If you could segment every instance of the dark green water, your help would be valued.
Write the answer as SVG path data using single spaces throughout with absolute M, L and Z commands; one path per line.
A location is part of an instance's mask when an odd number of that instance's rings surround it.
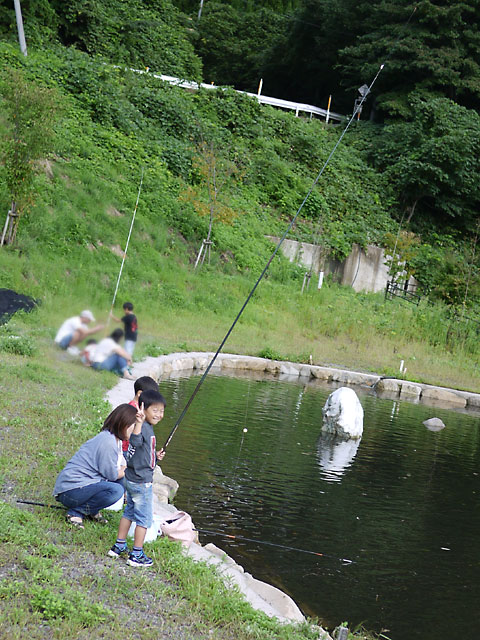
M 453 640 L 478 637 L 480 582 L 480 420 L 478 416 L 378 398 L 356 389 L 364 409 L 364 433 L 358 447 L 330 442 L 321 437 L 321 409 L 334 386 L 210 376 L 205 381 L 168 448 L 162 469 L 181 484 L 175 505 L 190 512 L 197 527 L 320 552 L 332 557 L 319 557 L 249 542 L 202 535 L 202 543 L 214 542 L 259 579 L 272 583 L 292 596 L 304 613 L 318 617 L 329 629 L 344 621 L 384 633 L 394 640 Z M 160 383 L 168 403 L 165 420 L 158 426 L 158 440 L 163 443 L 200 378 L 186 377 Z M 440 433 L 427 430 L 421 421 L 436 416 L 447 425 Z M 354 560 L 349 565 L 341 558 Z

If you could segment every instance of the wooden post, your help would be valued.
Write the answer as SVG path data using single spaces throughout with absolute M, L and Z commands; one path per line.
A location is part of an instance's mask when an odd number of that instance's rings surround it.
M 303 295 L 303 293 L 306 286 L 308 288 L 311 276 L 311 272 L 309 271 L 307 272 L 305 272 L 303 281 L 302 286 L 301 292 Z
M 2 234 L 0 241 L 0 248 L 6 244 L 12 244 L 15 240 L 17 231 L 18 223 L 19 216 L 16 207 L 16 203 L 12 200 L 11 208 L 8 212 Z

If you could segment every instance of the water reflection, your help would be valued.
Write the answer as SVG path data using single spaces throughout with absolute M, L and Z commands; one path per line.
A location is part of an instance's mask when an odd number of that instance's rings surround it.
M 346 471 L 352 464 L 357 453 L 362 438 L 352 439 L 343 439 L 333 434 L 327 433 L 322 433 L 317 442 L 317 460 L 322 472 L 322 478 L 328 482 L 340 482 Z

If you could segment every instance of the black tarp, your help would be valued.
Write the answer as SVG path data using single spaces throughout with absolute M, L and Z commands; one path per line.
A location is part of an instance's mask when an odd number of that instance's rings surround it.
M 0 289 L 0 324 L 6 323 L 15 312 L 19 310 L 23 310 L 27 312 L 31 311 L 38 303 L 38 301 L 28 296 L 21 294 L 9 289 Z

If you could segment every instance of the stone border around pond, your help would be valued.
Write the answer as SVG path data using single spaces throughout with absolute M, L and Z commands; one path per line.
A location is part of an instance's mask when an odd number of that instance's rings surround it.
M 271 374 L 281 379 L 301 378 L 306 379 L 315 379 L 347 385 L 369 386 L 381 395 L 413 401 L 421 401 L 427 404 L 449 408 L 462 408 L 480 410 L 480 394 L 391 378 L 371 374 L 314 365 L 272 360 L 251 356 L 219 353 L 211 371 L 250 371 Z M 159 380 L 164 376 L 180 371 L 191 370 L 205 371 L 215 352 L 190 352 L 188 353 L 174 353 L 157 357 L 148 357 L 141 362 L 135 363 L 133 371 L 137 377 L 147 375 Z

